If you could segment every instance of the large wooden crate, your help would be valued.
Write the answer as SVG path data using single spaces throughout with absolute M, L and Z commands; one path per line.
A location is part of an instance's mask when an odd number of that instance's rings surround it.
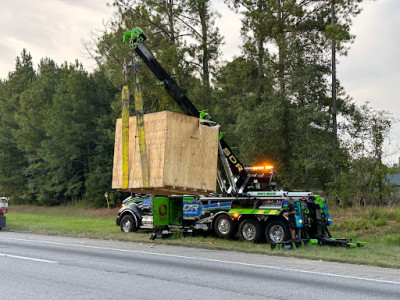
M 200 124 L 199 118 L 166 111 L 144 115 L 145 130 L 150 182 L 149 187 L 145 188 L 143 186 L 139 147 L 136 125 L 136 117 L 130 117 L 129 122 L 129 180 L 128 189 L 123 189 L 122 178 L 122 136 L 121 119 L 117 119 L 116 126 L 113 171 L 112 188 L 126 192 L 147 193 L 159 195 L 186 194 L 207 194 L 216 191 L 216 186 L 219 126 L 211 127 Z

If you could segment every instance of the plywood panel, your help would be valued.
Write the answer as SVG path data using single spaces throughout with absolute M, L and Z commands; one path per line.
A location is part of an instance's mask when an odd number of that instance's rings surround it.
M 123 191 L 149 193 L 162 195 L 175 194 L 207 194 L 216 190 L 216 182 L 218 143 L 218 126 L 211 128 L 200 124 L 198 118 L 165 111 L 151 114 L 144 115 L 147 153 L 149 165 L 150 187 L 143 190 L 139 145 L 136 130 L 136 117 L 130 117 L 129 162 L 129 188 Z M 118 118 L 116 125 L 113 177 L 112 188 L 122 190 L 122 161 L 121 122 Z
M 167 134 L 165 160 L 164 175 L 164 181 L 165 185 L 185 187 L 200 190 L 216 190 L 216 172 L 218 144 L 218 125 L 216 128 L 200 125 L 198 118 L 183 115 L 175 113 L 169 113 L 170 115 L 167 120 Z
M 114 147 L 113 168 L 112 185 L 112 189 L 117 189 L 122 188 L 123 185 L 122 180 L 122 130 L 121 126 L 122 120 L 117 118 L 116 122 L 115 141 Z
M 155 113 L 153 114 L 148 114 L 144 115 L 145 129 L 147 154 L 148 158 L 149 167 L 150 187 L 163 187 L 163 174 L 166 130 L 165 129 L 166 115 L 162 113 Z M 139 144 L 136 127 L 136 117 L 130 117 L 130 153 L 129 174 L 129 187 L 143 187 L 142 173 L 141 170 Z

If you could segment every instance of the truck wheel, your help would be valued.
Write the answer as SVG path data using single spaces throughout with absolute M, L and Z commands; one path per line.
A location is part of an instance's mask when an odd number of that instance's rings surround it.
M 120 227 L 122 232 L 131 232 L 136 231 L 136 224 L 134 218 L 130 215 L 125 215 L 121 220 Z
M 235 235 L 236 231 L 236 226 L 235 224 L 229 216 L 225 214 L 220 214 L 222 215 L 217 216 L 214 222 L 214 224 L 213 228 L 216 235 L 221 238 L 228 239 L 232 238 Z
M 262 234 L 262 227 L 260 223 L 256 220 L 250 219 L 245 219 L 240 223 L 239 228 L 239 239 L 242 241 L 246 241 L 250 242 L 255 243 L 259 242 Z
M 271 220 L 267 225 L 266 227 L 265 234 L 266 239 L 268 243 L 279 243 L 284 241 L 289 240 L 289 231 L 287 223 L 281 220 Z

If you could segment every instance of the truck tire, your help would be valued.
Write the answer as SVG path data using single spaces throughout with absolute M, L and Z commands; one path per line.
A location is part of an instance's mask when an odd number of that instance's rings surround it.
M 132 232 L 136 231 L 136 223 L 132 215 L 126 214 L 121 220 L 120 227 L 122 232 Z
M 289 240 L 290 234 L 288 226 L 288 224 L 282 220 L 275 219 L 268 222 L 265 231 L 265 236 L 268 243 L 278 243 Z
M 240 223 L 239 228 L 239 238 L 241 241 L 245 241 L 255 243 L 259 242 L 262 235 L 262 227 L 259 221 L 252 219 L 245 219 Z
M 218 237 L 226 239 L 230 239 L 233 238 L 236 233 L 236 225 L 233 221 L 229 216 L 230 215 L 222 214 L 218 216 L 217 216 L 214 222 L 214 224 L 213 228 L 215 233 Z

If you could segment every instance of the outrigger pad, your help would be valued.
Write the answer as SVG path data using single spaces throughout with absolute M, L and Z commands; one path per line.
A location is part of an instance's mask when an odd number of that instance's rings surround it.
M 321 245 L 325 245 L 337 247 L 353 248 L 362 247 L 366 245 L 368 243 L 364 242 L 355 242 L 351 240 L 353 239 L 344 239 L 326 238 L 318 238 L 318 244 Z

